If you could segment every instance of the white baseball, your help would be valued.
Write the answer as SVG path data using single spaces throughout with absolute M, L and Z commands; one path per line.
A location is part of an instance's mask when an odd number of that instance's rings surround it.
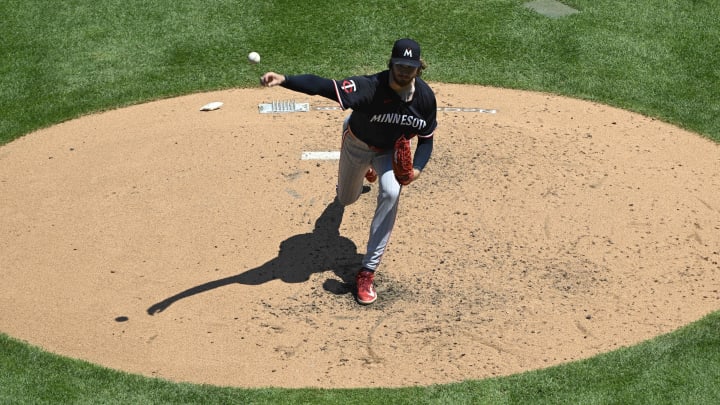
M 256 52 L 253 51 L 248 54 L 248 60 L 252 63 L 259 63 L 260 61 L 260 55 Z

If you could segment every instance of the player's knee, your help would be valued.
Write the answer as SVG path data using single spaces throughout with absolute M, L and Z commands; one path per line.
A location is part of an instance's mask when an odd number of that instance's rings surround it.
M 338 200 L 338 201 L 341 205 L 346 206 L 350 205 L 357 201 L 357 198 L 340 197 L 339 195 Z
M 399 198 L 401 189 L 400 185 L 394 186 L 384 187 L 379 191 L 378 197 L 379 199 L 390 203 L 396 203 Z
M 338 187 L 337 194 L 337 200 L 340 204 L 344 206 L 351 205 L 359 199 L 361 192 L 353 193 L 343 192 L 345 191 Z

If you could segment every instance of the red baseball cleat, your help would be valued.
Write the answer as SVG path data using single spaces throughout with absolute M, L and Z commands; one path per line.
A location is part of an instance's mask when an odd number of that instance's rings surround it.
M 376 301 L 377 297 L 373 282 L 374 278 L 374 272 L 363 268 L 358 273 L 356 276 L 357 292 L 357 301 L 361 304 L 366 305 L 371 304 Z
M 377 174 L 374 168 L 370 167 L 367 172 L 366 171 L 365 177 L 368 182 L 373 183 L 377 180 Z

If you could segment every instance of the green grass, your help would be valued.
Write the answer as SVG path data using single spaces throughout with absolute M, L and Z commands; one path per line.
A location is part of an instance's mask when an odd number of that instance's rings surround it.
M 221 0 L 177 1 L 112 0 L 99 2 L 79 0 L 61 2 L 5 0 L 0 3 L 0 35 L 0 144 L 30 131 L 91 112 L 189 92 L 256 85 L 261 66 L 289 73 L 312 72 L 336 78 L 358 72 L 372 72 L 384 66 L 392 40 L 407 34 L 421 41 L 430 67 L 426 78 L 435 81 L 482 84 L 545 91 L 606 103 L 657 117 L 720 141 L 720 106 L 715 95 L 720 83 L 719 3 L 712 1 L 566 1 L 582 13 L 560 19 L 548 19 L 522 6 L 522 0 L 410 2 L 390 6 L 384 1 L 336 2 L 331 8 L 315 2 L 281 1 L 259 2 Z M 255 49 L 264 57 L 260 67 L 246 64 L 245 55 Z
M 720 322 L 720 313 L 714 313 L 678 331 L 629 348 L 625 348 L 586 360 L 542 370 L 506 377 L 444 385 L 395 389 L 244 389 L 173 383 L 157 379 L 150 379 L 98 367 L 84 362 L 47 353 L 0 334 L 0 403 L 153 403 L 192 403 L 215 404 L 231 403 L 256 404 L 276 403 L 413 404 L 565 404 L 572 403 L 595 404 L 628 404 L 633 403 L 656 404 L 712 404 L 720 400 Z
M 384 67 L 393 40 L 404 35 L 416 38 L 424 47 L 424 57 L 430 65 L 425 77 L 431 81 L 479 84 L 563 94 L 625 108 L 678 125 L 720 142 L 720 24 L 720 2 L 713 0 L 640 0 L 629 2 L 605 0 L 567 0 L 563 2 L 582 12 L 567 18 L 549 19 L 524 8 L 521 0 L 456 1 L 355 2 L 192 0 L 182 1 L 160 0 L 1 0 L 0 13 L 0 145 L 32 131 L 90 113 L 156 99 L 207 90 L 255 86 L 263 68 L 288 73 L 309 72 L 336 78 L 351 74 L 373 72 Z M 395 389 L 323 390 L 239 389 L 180 384 L 134 376 L 55 356 L 0 335 L 0 403 L 517 403 L 720 403 L 720 341 L 720 313 L 714 313 L 678 332 L 582 362 L 515 376 L 439 386 Z M 264 57 L 260 66 L 247 64 L 244 57 L 253 49 Z

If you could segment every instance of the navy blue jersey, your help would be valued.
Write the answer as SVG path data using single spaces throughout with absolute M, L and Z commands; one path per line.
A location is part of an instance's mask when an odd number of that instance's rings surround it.
M 403 135 L 418 135 L 421 143 L 428 145 L 437 126 L 436 116 L 437 112 L 435 95 L 431 88 L 419 77 L 415 77 L 415 90 L 411 102 L 405 102 L 389 85 L 389 69 L 372 75 L 350 77 L 340 80 L 332 80 L 309 74 L 288 76 L 282 86 L 292 90 L 298 91 L 311 95 L 319 95 L 337 101 L 343 109 L 352 109 L 350 120 L 350 128 L 357 137 L 369 145 L 382 149 L 392 149 L 396 140 Z
M 431 88 L 419 77 L 415 79 L 415 89 L 411 102 L 406 102 L 389 86 L 389 71 L 386 70 L 372 75 L 362 76 L 356 76 L 334 81 L 336 98 L 342 109 L 352 109 L 349 125 L 354 134 L 369 145 L 383 149 L 392 149 L 396 140 L 401 136 L 409 136 L 416 135 L 422 138 L 431 138 L 437 126 L 436 117 L 437 113 L 436 98 Z

